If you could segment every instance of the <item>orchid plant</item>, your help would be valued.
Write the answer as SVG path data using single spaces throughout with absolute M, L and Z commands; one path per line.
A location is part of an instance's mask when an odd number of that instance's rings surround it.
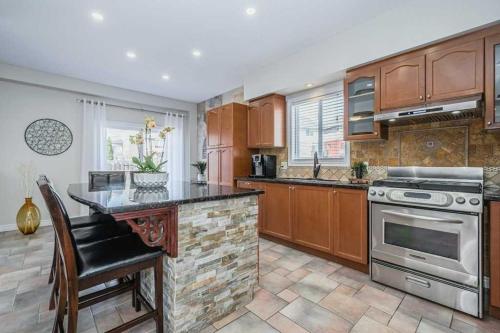
M 144 123 L 144 128 L 140 130 L 137 134 L 130 136 L 130 143 L 137 145 L 138 153 L 138 157 L 133 157 L 132 161 L 137 167 L 140 172 L 160 172 L 163 166 L 168 161 L 164 160 L 165 144 L 167 139 L 167 135 L 175 128 L 171 127 L 166 127 L 161 130 L 158 135 L 159 138 L 162 142 L 162 148 L 160 156 L 155 160 L 155 155 L 158 153 L 153 151 L 153 143 L 154 139 L 152 133 L 153 129 L 157 126 L 154 117 L 146 117 Z

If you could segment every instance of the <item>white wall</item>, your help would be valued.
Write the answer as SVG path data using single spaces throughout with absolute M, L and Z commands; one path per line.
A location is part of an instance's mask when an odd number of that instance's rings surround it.
M 304 89 L 305 84 L 311 82 L 317 85 L 343 78 L 346 69 L 413 48 L 500 20 L 500 0 L 494 0 L 417 0 L 409 2 L 366 22 L 337 34 L 322 42 L 304 49 L 300 52 L 248 73 L 244 81 L 245 98 L 246 100 L 274 92 L 285 94 Z
M 80 214 L 79 206 L 65 194 L 68 184 L 80 181 L 80 162 L 82 123 L 82 105 L 76 102 L 77 98 L 85 97 L 85 94 L 18 82 L 13 82 L 2 77 L 2 68 L 0 64 L 0 154 L 1 158 L 0 169 L 0 210 L 2 214 L 0 221 L 0 230 L 11 229 L 15 224 L 15 217 L 19 208 L 23 202 L 23 195 L 20 176 L 17 170 L 19 164 L 33 161 L 37 169 L 37 173 L 45 173 L 55 184 L 58 191 L 62 194 L 70 215 L 75 216 Z M 191 163 L 190 157 L 194 154 L 196 160 L 196 104 L 175 101 L 171 104 L 169 100 L 161 97 L 133 92 L 117 88 L 109 87 L 99 91 L 98 85 L 83 81 L 82 86 L 91 87 L 93 92 L 97 92 L 99 97 L 109 103 L 160 111 L 165 111 L 174 109 L 162 105 L 172 105 L 187 109 L 189 125 L 186 145 L 188 145 L 187 163 Z M 69 150 L 59 156 L 43 156 L 33 152 L 24 142 L 24 131 L 27 125 L 37 119 L 46 117 L 60 120 L 70 128 L 73 134 L 73 143 Z M 114 120 L 133 121 L 137 120 L 142 121 L 143 113 L 109 107 L 109 116 Z M 34 201 L 42 211 L 42 219 L 48 221 L 49 217 L 37 188 L 34 188 Z M 135 97 L 142 103 L 131 103 Z M 45 73 L 34 73 L 42 78 Z M 66 78 L 61 77 L 61 82 L 65 82 Z M 195 126 L 190 125 L 194 121 Z M 123 98 L 118 101 L 117 97 Z

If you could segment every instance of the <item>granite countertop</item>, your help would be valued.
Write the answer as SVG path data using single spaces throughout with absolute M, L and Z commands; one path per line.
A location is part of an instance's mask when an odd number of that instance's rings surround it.
M 483 196 L 485 201 L 500 201 L 500 188 L 498 187 L 493 187 L 485 186 L 483 190 Z
M 305 178 L 265 178 L 243 177 L 237 177 L 236 180 L 244 181 L 263 182 L 275 183 L 290 184 L 300 185 L 321 186 L 343 188 L 358 189 L 367 190 L 370 185 L 368 184 L 352 184 L 348 182 L 336 180 L 319 179 Z
M 73 199 L 102 213 L 109 214 L 172 206 L 177 205 L 207 201 L 213 201 L 260 194 L 265 193 L 261 190 L 243 189 L 239 189 L 231 186 L 205 185 L 193 184 L 189 182 L 176 181 L 169 181 L 168 186 L 165 188 L 152 190 L 140 189 L 131 184 L 111 185 L 90 189 L 88 183 L 70 184 L 67 191 L 69 196 Z

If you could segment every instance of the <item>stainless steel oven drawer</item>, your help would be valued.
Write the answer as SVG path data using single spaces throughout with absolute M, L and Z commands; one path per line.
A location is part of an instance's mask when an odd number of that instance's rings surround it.
M 413 273 L 413 271 L 407 269 L 403 270 L 395 266 L 372 261 L 371 268 L 371 276 L 373 280 L 404 291 L 411 294 L 427 299 L 472 315 L 478 317 L 482 317 L 482 307 L 480 306 L 481 298 L 478 292 L 469 288 L 464 288 L 458 285 L 441 280 L 440 281 L 422 273 Z

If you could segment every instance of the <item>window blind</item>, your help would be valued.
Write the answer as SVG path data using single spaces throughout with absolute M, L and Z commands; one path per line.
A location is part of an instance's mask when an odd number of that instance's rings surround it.
M 339 91 L 318 98 L 301 101 L 292 104 L 291 109 L 291 127 L 290 146 L 292 161 L 303 162 L 311 160 L 314 156 L 314 152 L 318 151 L 318 157 L 322 160 L 334 162 L 344 163 L 346 156 L 346 146 L 343 140 L 343 127 L 344 107 L 343 92 Z

